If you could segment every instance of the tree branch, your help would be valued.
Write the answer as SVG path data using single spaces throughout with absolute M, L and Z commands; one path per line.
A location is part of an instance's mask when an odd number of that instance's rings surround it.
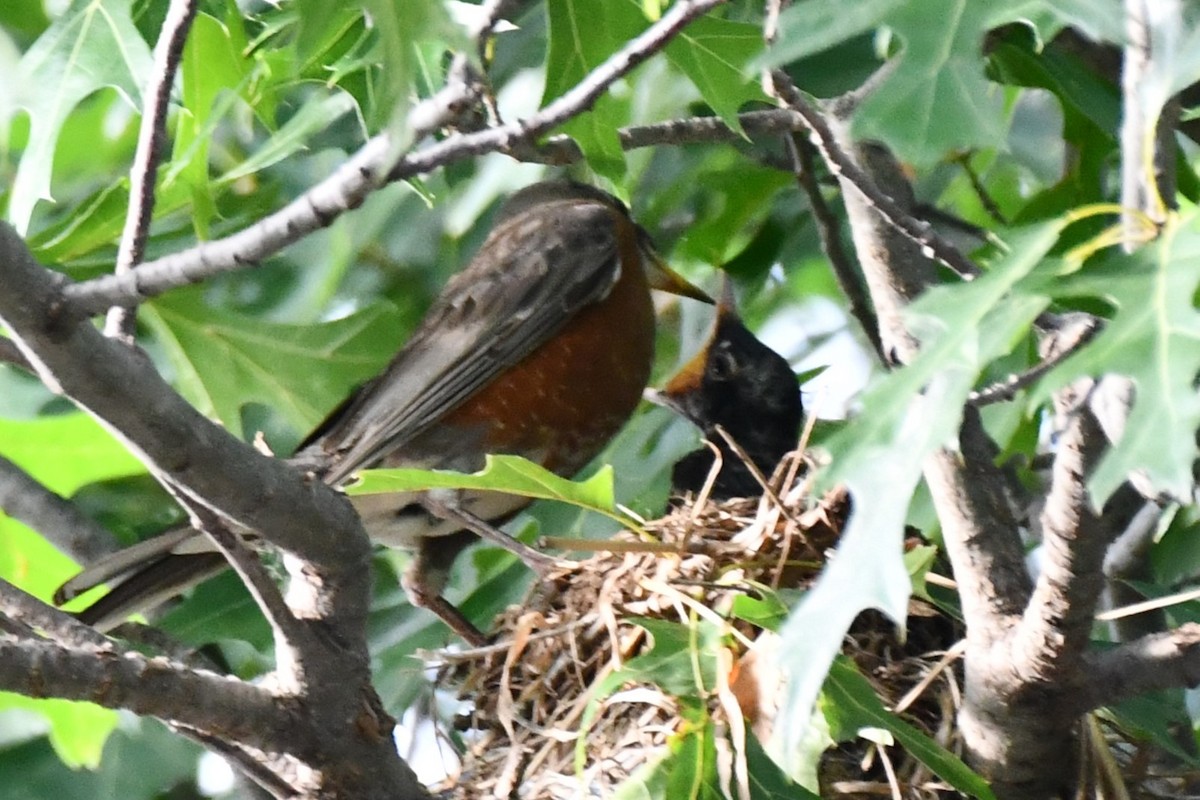
M 1114 705 L 1143 693 L 1183 687 L 1193 688 L 1200 684 L 1200 623 L 1186 623 L 1173 630 L 1150 635 L 1112 649 L 1089 653 L 1085 669 L 1088 677 L 1079 700 L 1080 713 L 1104 705 Z
M 1156 97 L 1155 90 L 1161 83 L 1160 75 L 1169 73 L 1171 68 L 1162 63 L 1173 55 L 1166 44 L 1168 37 L 1183 29 L 1181 3 L 1177 0 L 1124 0 L 1127 41 L 1124 51 L 1122 74 L 1123 116 L 1120 134 L 1122 161 L 1122 182 L 1121 201 L 1125 251 L 1131 252 L 1148 239 L 1147 223 L 1158 227 L 1165 221 L 1167 209 L 1174 207 L 1175 185 L 1175 126 L 1179 113 L 1179 104 L 1167 97 Z
M 800 114 L 812 134 L 812 140 L 835 175 L 853 185 L 886 221 L 935 260 L 952 270 L 965 280 L 979 275 L 979 268 L 936 232 L 928 222 L 914 218 L 891 196 L 879 188 L 867 173 L 863 171 L 839 144 L 824 115 L 807 101 L 784 72 L 775 71 L 770 73 L 770 92 L 789 108 Z
M 0 337 L 0 362 L 9 363 L 31 373 L 34 371 L 32 366 L 28 360 L 16 345 L 8 338 Z
M 881 363 L 886 365 L 887 359 L 880 336 L 878 321 L 854 264 L 842 243 L 839 221 L 826 203 L 814 170 L 813 147 L 792 132 L 784 138 L 794 165 L 793 170 L 798 183 L 808 199 L 820 238 L 822 248 L 830 262 L 835 277 L 849 303 L 851 313 L 858 322 Z
M 101 525 L 83 514 L 69 501 L 49 490 L 12 462 L 0 456 L 0 510 L 39 533 L 62 552 L 79 563 L 87 563 L 116 550 L 119 544 L 113 534 Z
M 1065 389 L 1055 400 L 1056 408 L 1070 420 L 1058 443 L 1047 500 L 1041 518 L 1043 538 L 1041 573 L 1013 649 L 1028 660 L 1028 667 L 1045 680 L 1056 680 L 1078 665 L 1080 656 L 1087 648 L 1097 601 L 1104 586 L 1102 567 L 1105 553 L 1113 538 L 1105 522 L 1092 509 L 1086 481 L 1103 452 L 1105 441 L 1103 432 L 1084 399 Z
M 390 736 L 392 723 L 371 687 L 365 625 L 369 596 L 369 542 L 348 501 L 319 481 L 304 479 L 285 463 L 262 455 L 205 419 L 165 384 L 144 355 L 102 335 L 89 321 L 63 318 L 62 277 L 38 267 L 12 227 L 0 224 L 0 280 L 8 290 L 0 295 L 0 317 L 47 386 L 69 397 L 116 433 L 164 484 L 221 518 L 255 531 L 297 556 L 289 567 L 293 581 L 288 601 L 305 628 L 295 652 L 279 652 L 272 702 L 304 704 L 304 727 L 281 711 L 266 721 L 254 719 L 247 701 L 232 704 L 231 718 L 202 715 L 192 708 L 221 699 L 203 694 L 216 688 L 188 673 L 181 677 L 158 661 L 119 663 L 112 677 L 96 658 L 43 643 L 5 642 L 0 651 L 5 670 L 0 686 L 33 695 L 86 699 L 151 714 L 243 742 L 307 758 L 307 769 L 293 771 L 297 793 L 341 792 L 341 796 L 372 798 L 424 796 L 412 772 L 397 755 Z M 96 698 L 86 682 L 111 680 L 117 691 Z M 159 681 L 144 698 L 134 690 L 143 676 Z M 374 765 L 370 776 L 360 770 L 363 763 Z M 155 686 L 175 695 L 155 696 Z
M 4 580 L 0 580 L 0 615 L 19 620 L 31 630 L 36 629 L 60 643 L 76 649 L 110 653 L 119 652 L 117 644 L 91 627 L 83 624 L 72 616 L 51 606 Z
M 171 0 L 155 47 L 153 69 L 145 91 L 139 134 L 130 176 L 130 201 L 118 250 L 114 273 L 125 274 L 142 261 L 153 213 L 158 168 L 166 137 L 165 126 L 170 95 L 189 29 L 197 9 L 197 0 Z M 137 318 L 132 308 L 114 306 L 107 315 L 105 333 L 110 336 L 132 339 Z
M 453 135 L 418 152 L 405 155 L 393 163 L 391 136 L 383 133 L 371 139 L 335 173 L 280 210 L 240 232 L 142 265 L 125 275 L 110 275 L 65 288 L 70 315 L 88 315 L 113 305 L 130 305 L 163 292 L 259 261 L 333 221 L 343 213 L 359 205 L 382 184 L 429 172 L 456 160 L 513 147 L 517 142 L 529 142 L 588 108 L 614 82 L 659 51 L 690 22 L 725 0 L 682 0 L 674 4 L 659 20 L 585 77 L 577 85 L 527 119 L 466 134 Z M 440 125 L 473 97 L 470 88 L 457 80 L 413 108 L 406 126 L 417 139 Z
M 298 710 L 267 690 L 234 679 L 205 671 L 189 669 L 163 658 L 149 658 L 133 652 L 117 654 L 75 649 L 50 641 L 0 634 L 0 688 L 36 698 L 52 697 L 91 702 L 109 708 L 122 708 L 195 727 L 268 750 L 284 743 L 294 743 L 306 727 L 297 723 Z M 310 741 L 305 751 L 314 748 Z
M 277 657 L 302 663 L 316 649 L 307 646 L 307 629 L 300 624 L 285 602 L 283 596 L 255 553 L 250 550 L 241 536 L 230 530 L 223 520 L 209 508 L 183 493 L 175 492 L 175 496 L 188 511 L 193 527 L 207 535 L 217 546 L 241 579 L 272 628 Z

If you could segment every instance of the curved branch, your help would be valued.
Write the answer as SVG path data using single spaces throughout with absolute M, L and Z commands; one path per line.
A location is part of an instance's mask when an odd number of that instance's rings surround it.
M 972 279 L 980 273 L 978 266 L 937 233 L 928 222 L 914 218 L 892 197 L 880 190 L 870 176 L 857 165 L 851 157 L 838 146 L 836 137 L 822 113 L 805 99 L 786 74 L 780 71 L 770 73 L 772 92 L 781 102 L 801 115 L 812 134 L 812 140 L 833 172 L 840 178 L 850 182 L 888 223 L 937 261 L 965 279 Z
M 683 0 L 674 4 L 657 22 L 590 73 L 581 82 L 529 118 L 475 132 L 456 135 L 394 161 L 392 136 L 381 134 L 372 139 L 332 175 L 278 211 L 239 233 L 146 263 L 124 275 L 111 275 L 67 287 L 64 291 L 71 315 L 89 315 L 113 305 L 130 305 L 162 292 L 261 260 L 336 220 L 344 212 L 356 207 L 384 183 L 423 174 L 460 159 L 490 152 L 509 150 L 521 142 L 529 142 L 589 108 L 610 85 L 660 50 L 690 22 L 725 0 Z M 430 98 L 416 105 L 409 115 L 406 127 L 415 140 L 435 129 L 472 98 L 474 92 L 462 81 L 454 81 Z

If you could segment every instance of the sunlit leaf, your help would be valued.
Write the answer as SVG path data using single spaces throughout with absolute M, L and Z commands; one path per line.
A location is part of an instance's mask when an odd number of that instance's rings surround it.
M 827 446 L 834 457 L 831 469 L 821 477 L 826 485 L 845 483 L 854 498 L 853 512 L 834 556 L 813 588 L 803 598 L 782 629 L 782 668 L 790 674 L 782 720 L 769 747 L 779 764 L 801 763 L 791 755 L 803 749 L 803 733 L 829 664 L 840 649 L 844 633 L 861 609 L 878 608 L 903 625 L 912 584 L 903 559 L 903 542 L 906 514 L 928 454 L 954 441 L 966 396 L 986 363 L 1008 351 L 1048 300 L 1039 296 L 1013 296 L 1013 287 L 1034 269 L 1056 240 L 1063 222 L 1026 229 L 1011 244 L 1011 253 L 974 282 L 929 290 L 911 309 L 908 326 L 921 338 L 922 350 L 913 363 L 876 381 L 865 394 L 861 416 L 829 439 Z
M 151 65 L 150 51 L 130 17 L 131 0 L 75 0 L 24 55 L 14 80 L 18 89 L 17 104 L 30 114 L 30 142 L 22 157 L 14 180 L 8 218 L 19 231 L 25 232 L 35 204 L 40 200 L 51 198 L 50 183 L 55 147 L 64 124 L 73 109 L 89 95 L 104 87 L 115 87 L 131 105 L 138 102 Z
M 625 522 L 625 518 L 616 511 L 613 490 L 613 469 L 606 466 L 584 481 L 573 481 L 560 477 L 540 466 L 521 457 L 505 455 L 488 455 L 484 470 L 474 473 L 462 473 L 445 470 L 425 470 L 412 468 L 368 470 L 360 473 L 360 480 L 347 487 L 346 492 L 351 495 L 420 491 L 438 488 L 488 490 L 538 499 L 548 499 L 568 503 Z
M 241 407 L 250 402 L 263 403 L 302 433 L 312 427 L 357 384 L 376 373 L 399 346 L 398 314 L 393 307 L 381 304 L 336 321 L 309 326 L 299 326 L 271 323 L 208 307 L 198 291 L 179 291 L 163 297 L 144 307 L 142 315 L 167 347 L 182 391 L 202 412 L 212 414 L 236 435 L 242 434 Z
M 1165 431 L 1190 432 L 1200 427 L 1200 399 L 1193 384 L 1200 369 L 1200 315 L 1193 301 L 1200 283 L 1200 214 L 1193 208 L 1173 219 L 1158 241 L 1128 256 L 1113 252 L 1106 255 L 1100 265 L 1088 267 L 1053 284 L 1052 289 L 1061 296 L 1090 295 L 1109 299 L 1117 311 L 1098 337 L 1048 376 L 1040 394 L 1082 375 L 1122 374 L 1132 379 L 1136 388 L 1134 404 L 1121 439 L 1102 461 L 1088 483 L 1095 503 L 1100 505 L 1131 472 L 1142 471 L 1155 487 L 1176 497 L 1191 497 L 1193 482 L 1192 465 L 1198 454 L 1194 435 L 1164 435 Z

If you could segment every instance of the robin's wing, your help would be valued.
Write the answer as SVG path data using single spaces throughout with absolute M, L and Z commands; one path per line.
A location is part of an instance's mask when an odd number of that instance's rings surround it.
M 451 280 L 413 336 L 382 375 L 365 385 L 303 444 L 297 458 L 316 457 L 330 465 L 323 478 L 335 484 L 411 440 L 503 371 L 537 349 L 580 310 L 606 296 L 619 276 L 618 211 L 598 202 L 549 203 L 533 213 L 520 214 L 493 231 L 469 266 Z

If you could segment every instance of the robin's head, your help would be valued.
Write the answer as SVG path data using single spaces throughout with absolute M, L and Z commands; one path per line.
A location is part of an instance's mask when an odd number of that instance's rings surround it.
M 620 225 L 620 232 L 634 237 L 650 287 L 662 291 L 699 300 L 710 304 L 714 302 L 710 296 L 669 268 L 657 250 L 648 232 L 634 222 L 627 206 L 616 197 L 594 186 L 574 181 L 561 181 L 551 180 L 532 184 L 511 195 L 498 210 L 496 224 L 501 223 L 531 212 L 543 213 L 558 204 L 592 203 L 605 206 L 616 212 L 619 220 L 626 224 Z

